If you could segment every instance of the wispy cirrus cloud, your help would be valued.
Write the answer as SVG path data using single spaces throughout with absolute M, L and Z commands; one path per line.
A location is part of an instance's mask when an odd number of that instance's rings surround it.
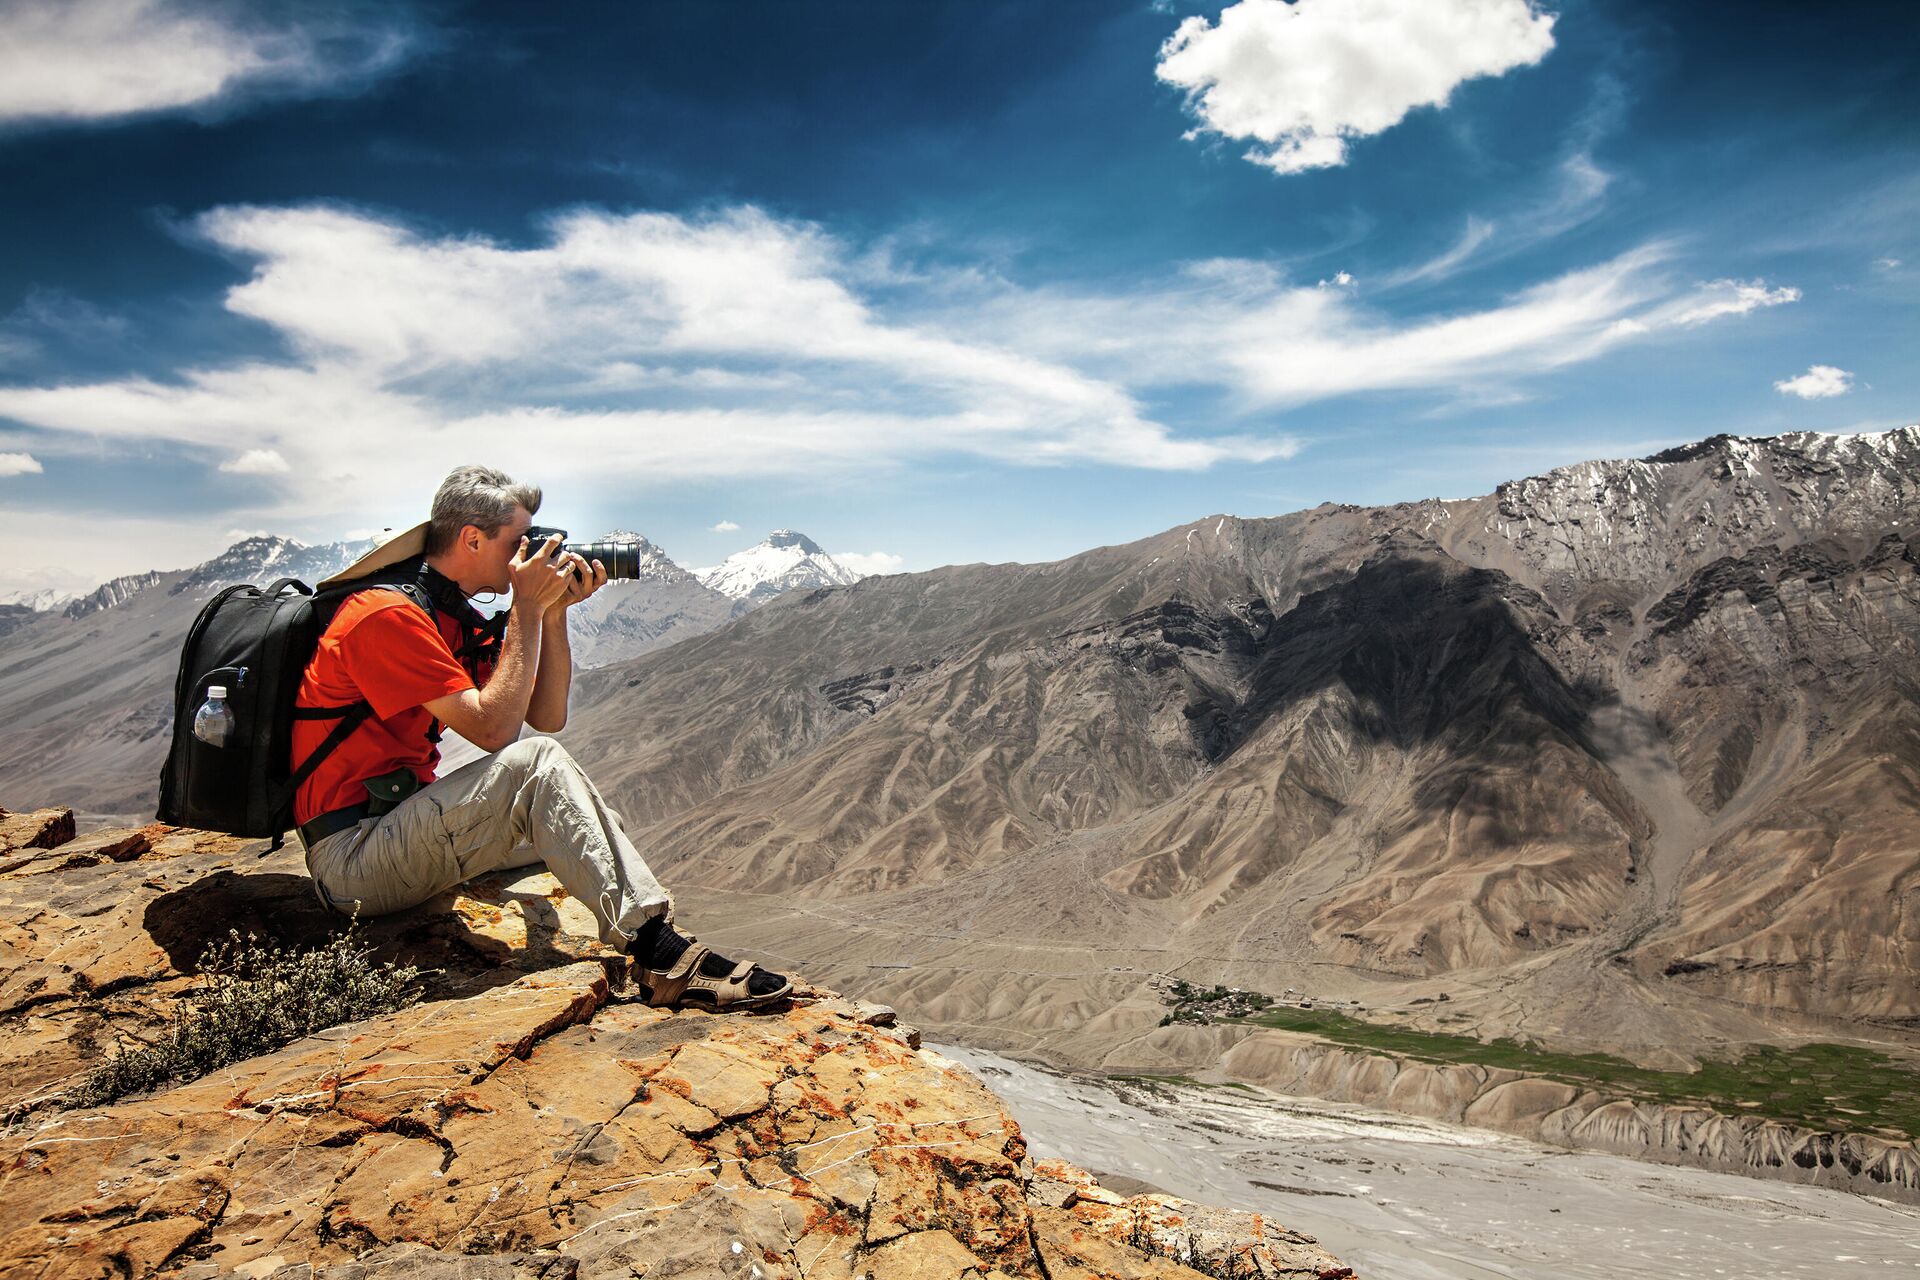
M 1722 317 L 1744 315 L 1756 310 L 1799 301 L 1802 295 L 1799 289 L 1791 286 L 1771 287 L 1764 280 L 1744 281 L 1721 279 L 1702 285 L 1694 297 L 1669 313 L 1666 323 L 1683 327 L 1696 326 Z
M 248 485 L 235 488 L 234 513 L 271 508 L 279 519 L 405 509 L 455 463 L 480 458 L 557 483 L 655 485 L 690 478 L 851 474 L 961 455 L 1026 466 L 1086 464 L 1169 471 L 1289 458 L 1300 446 L 1270 415 L 1321 400 L 1377 392 L 1426 392 L 1443 401 L 1503 402 L 1524 382 L 1667 330 L 1688 329 L 1794 300 L 1798 291 L 1757 281 L 1685 282 L 1668 246 L 1653 245 L 1542 281 L 1474 309 L 1400 315 L 1369 300 L 1363 279 L 1291 282 L 1272 264 L 1216 259 L 1094 293 L 1021 285 L 987 270 L 891 270 L 876 282 L 870 253 L 810 225 L 744 206 L 699 217 L 577 209 L 552 217 L 537 243 L 514 246 L 471 235 L 424 235 L 392 219 L 334 206 L 216 208 L 194 224 L 210 246 L 254 264 L 225 305 L 273 329 L 294 357 L 186 367 L 173 377 L 0 387 L 0 416 L 34 429 L 36 453 L 166 445 Z M 1146 410 L 1199 389 L 1212 407 L 1171 423 Z
M 1281 175 L 1345 164 L 1350 140 L 1383 133 L 1416 108 L 1444 106 L 1459 84 L 1539 62 L 1553 47 L 1554 16 L 1538 12 L 1528 0 L 1242 0 L 1223 9 L 1216 22 L 1197 15 L 1183 21 L 1161 49 L 1155 72 L 1161 81 L 1185 90 L 1197 124 L 1193 132 L 1253 143 L 1244 157 Z
M 0 127 L 107 121 L 168 111 L 221 109 L 251 98 L 315 96 L 352 90 L 400 67 L 422 44 L 422 28 L 403 5 L 380 6 L 357 2 L 287 7 L 251 5 L 235 0 L 11 0 L 0 8 Z
M 1266 263 L 1215 260 L 1190 266 L 1180 276 L 1127 293 L 1101 295 L 1048 290 L 965 297 L 953 323 L 974 323 L 1029 351 L 1078 360 L 1092 370 L 1130 378 L 1134 386 L 1217 386 L 1246 411 L 1285 409 L 1344 396 L 1385 391 L 1428 391 L 1450 400 L 1503 401 L 1514 383 L 1587 361 L 1668 330 L 1693 327 L 1798 300 L 1799 290 L 1758 281 L 1691 283 L 1676 277 L 1673 246 L 1653 243 L 1591 267 L 1569 271 L 1476 308 L 1421 315 L 1398 314 L 1370 303 L 1364 291 L 1292 284 Z
M 576 210 L 552 218 L 540 243 L 519 248 L 472 236 L 423 236 L 396 221 L 338 207 L 216 208 L 193 225 L 210 246 L 255 263 L 250 277 L 227 292 L 226 308 L 272 328 L 297 358 L 187 368 L 171 379 L 135 378 L 50 386 L 0 386 L 0 414 L 78 447 L 164 442 L 204 457 L 220 471 L 257 480 L 255 496 L 285 515 L 410 500 L 455 462 L 480 456 L 550 478 L 656 484 L 682 478 L 846 472 L 967 454 L 1027 465 L 1091 462 L 1151 469 L 1200 469 L 1228 459 L 1258 461 L 1289 457 L 1297 443 L 1276 433 L 1184 434 L 1150 418 L 1124 384 L 1006 345 L 888 316 L 860 292 L 857 256 L 822 229 L 742 207 L 702 217 Z

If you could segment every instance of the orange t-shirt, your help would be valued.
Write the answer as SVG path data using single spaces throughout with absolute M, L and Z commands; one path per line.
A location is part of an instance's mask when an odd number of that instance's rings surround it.
M 344 601 L 326 629 L 303 676 L 296 698 L 297 707 L 336 707 L 366 699 L 373 711 L 320 765 L 295 796 L 295 821 L 302 824 L 324 813 L 367 801 L 364 781 L 408 766 L 423 783 L 432 781 L 439 758 L 438 746 L 429 736 L 434 720 L 423 703 L 477 686 L 475 680 L 454 656 L 454 645 L 460 643 L 459 623 L 438 612 L 431 616 L 400 592 L 376 589 L 355 592 Z M 335 720 L 294 720 L 290 763 L 296 770 L 338 724 Z

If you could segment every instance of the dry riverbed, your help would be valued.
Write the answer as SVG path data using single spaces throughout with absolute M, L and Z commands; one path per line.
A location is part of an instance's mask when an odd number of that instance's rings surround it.
M 1276 1095 L 1246 1088 L 1056 1074 L 978 1050 L 941 1046 L 941 1052 L 970 1066 L 1011 1106 L 1037 1156 L 1055 1156 L 1177 1195 L 1272 1215 L 1313 1236 L 1364 1275 L 1404 1280 L 1698 1278 L 1816 1275 L 1920 1275 L 1920 1211 L 1863 1196 L 1553 1148 L 1499 1134 L 1348 1105 Z

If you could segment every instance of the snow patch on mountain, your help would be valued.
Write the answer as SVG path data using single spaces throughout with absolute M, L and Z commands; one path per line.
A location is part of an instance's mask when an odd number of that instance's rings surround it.
M 760 544 L 730 556 L 719 565 L 693 570 L 696 577 L 705 585 L 735 599 L 757 606 L 787 591 L 802 588 L 849 585 L 863 576 L 837 561 L 807 536 L 787 528 L 771 532 Z

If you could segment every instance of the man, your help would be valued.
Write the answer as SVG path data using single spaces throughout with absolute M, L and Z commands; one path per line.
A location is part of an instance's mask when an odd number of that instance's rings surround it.
M 636 980 L 652 1005 L 742 1009 L 772 1003 L 792 990 L 787 978 L 723 959 L 672 928 L 671 901 L 577 762 L 551 737 L 518 738 L 522 722 L 545 734 L 566 724 L 571 671 L 566 613 L 606 584 L 605 566 L 560 551 L 557 537 L 531 547 L 525 538 L 542 493 L 495 470 L 470 465 L 451 472 L 435 494 L 429 522 L 378 549 L 330 582 L 416 580 L 433 602 L 432 616 L 399 590 L 370 589 L 349 594 L 327 626 L 299 687 L 297 708 L 337 708 L 366 699 L 373 711 L 301 786 L 294 807 L 317 895 L 329 908 L 378 915 L 412 906 L 483 872 L 541 861 L 596 918 L 601 940 L 632 955 Z M 436 779 L 438 736 L 443 724 L 491 755 Z M 337 720 L 296 717 L 291 756 L 295 769 L 323 741 Z M 503 633 L 473 610 L 469 596 L 512 590 Z

